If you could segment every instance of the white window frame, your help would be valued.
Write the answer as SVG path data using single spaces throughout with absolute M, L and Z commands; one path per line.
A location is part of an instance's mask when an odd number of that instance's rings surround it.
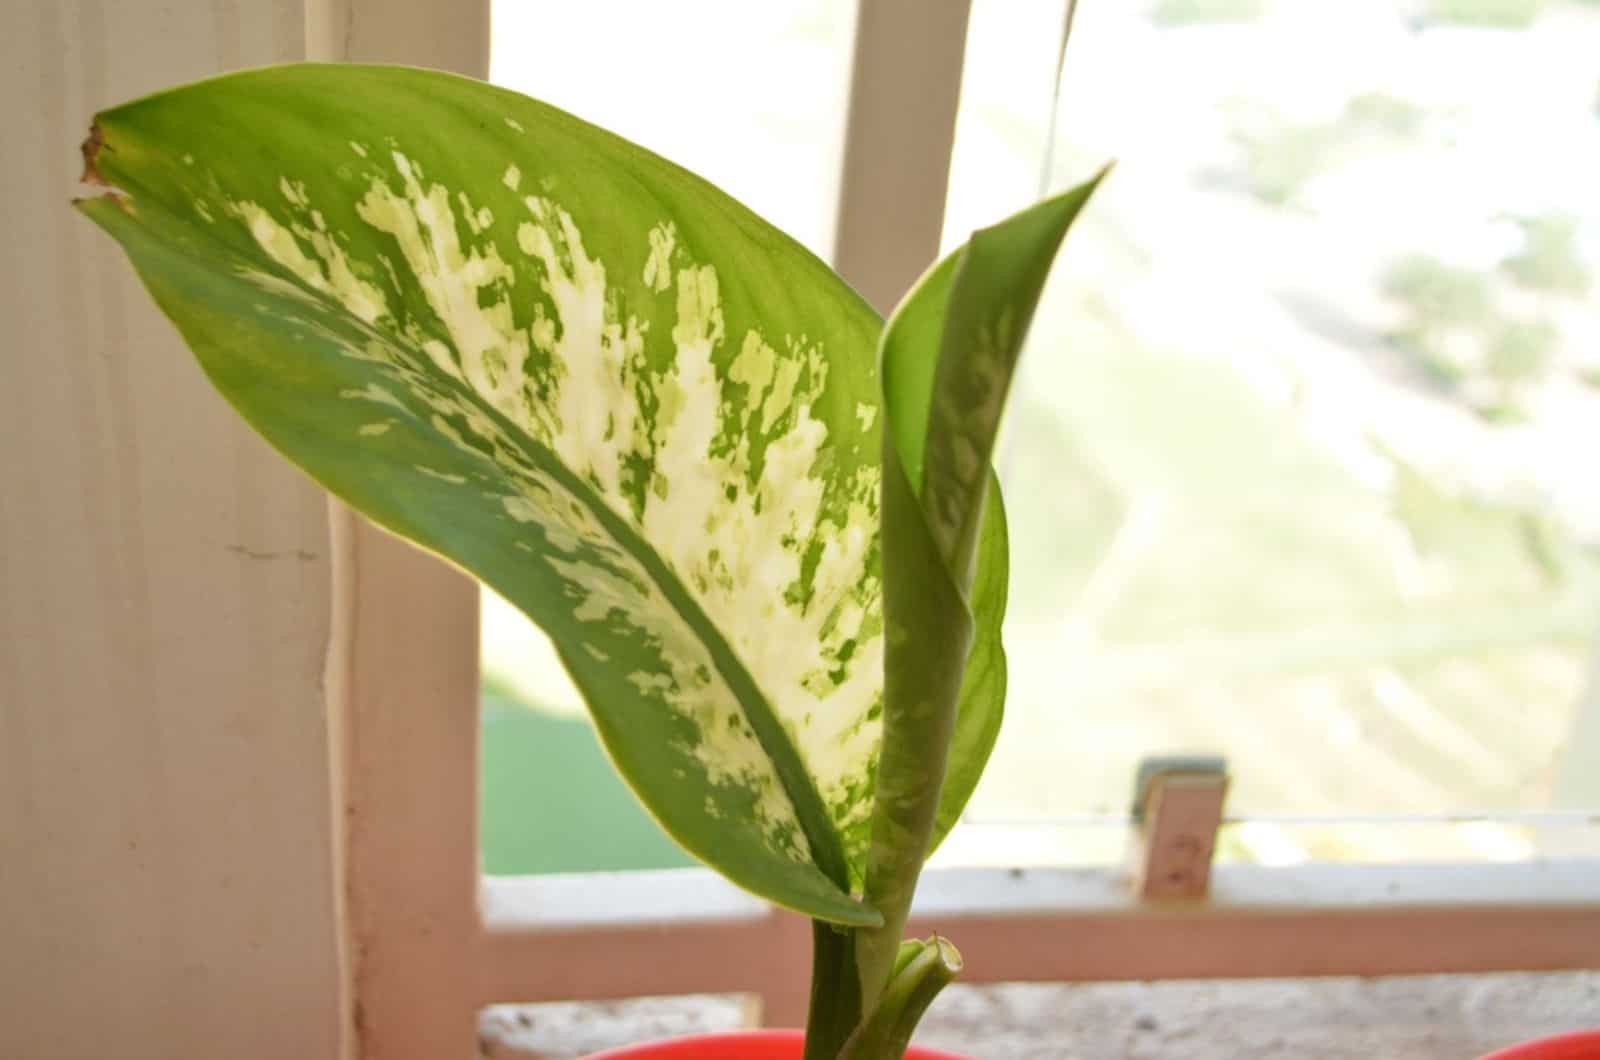
M 478 756 L 476 587 L 451 569 L 384 536 L 337 506 L 334 513 L 335 641 L 328 688 L 344 722 L 338 760 L 345 798 L 344 852 L 356 1037 L 365 1060 L 447 1056 L 471 1042 L 478 1008 L 487 1004 L 710 992 L 760 994 L 767 1023 L 803 1021 L 810 942 L 808 926 L 701 869 L 534 877 L 479 877 L 477 869 Z M 1206 898 L 1174 903 L 1138 898 L 1123 869 L 932 870 L 925 876 L 911 931 L 939 930 L 960 940 L 968 982 L 1346 975 L 1572 969 L 1600 966 L 1600 865 L 1593 858 L 1511 864 L 1218 866 Z M 939 248 L 969 1 L 860 0 L 835 263 L 876 305 L 887 308 Z M 487 50 L 441 62 L 423 34 L 378 42 L 377 0 L 352 0 L 341 54 L 442 64 L 482 77 Z

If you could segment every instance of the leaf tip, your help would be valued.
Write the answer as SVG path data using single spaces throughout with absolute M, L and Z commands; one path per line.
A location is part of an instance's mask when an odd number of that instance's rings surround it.
M 79 182 L 110 188 L 111 184 L 103 175 L 99 168 L 99 156 L 106 148 L 103 131 L 99 121 L 95 120 L 91 125 L 89 133 L 80 148 L 83 161 L 83 169 Z
M 119 209 L 130 216 L 134 214 L 131 198 L 124 189 L 117 187 L 104 174 L 100 165 L 102 153 L 115 151 L 106 142 L 101 122 L 96 118 L 91 124 L 88 135 L 79 146 L 84 166 L 79 179 L 79 184 L 104 191 L 100 193 L 75 197 L 71 201 L 74 207 L 87 213 L 91 212 L 94 204 L 101 200 L 108 200 Z

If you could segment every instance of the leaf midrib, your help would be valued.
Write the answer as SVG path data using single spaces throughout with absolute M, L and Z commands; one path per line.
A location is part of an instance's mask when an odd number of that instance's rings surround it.
M 720 676 L 734 694 L 759 743 L 770 758 L 795 811 L 815 865 L 847 895 L 850 889 L 848 868 L 841 843 L 812 777 L 759 685 L 718 628 L 665 561 L 641 533 L 598 497 L 594 490 L 544 446 L 514 427 L 513 439 L 575 499 L 586 506 L 608 534 L 628 551 L 708 650 Z M 509 420 L 455 380 L 449 380 L 508 427 Z

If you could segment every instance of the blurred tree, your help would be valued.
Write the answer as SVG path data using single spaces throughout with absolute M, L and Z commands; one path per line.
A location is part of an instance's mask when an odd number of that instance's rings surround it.
M 1579 241 L 1580 226 L 1577 218 L 1567 213 L 1552 212 L 1518 219 L 1523 235 L 1523 249 L 1503 260 L 1501 267 L 1523 287 L 1563 295 L 1582 296 L 1590 291 L 1593 273 L 1580 252 Z

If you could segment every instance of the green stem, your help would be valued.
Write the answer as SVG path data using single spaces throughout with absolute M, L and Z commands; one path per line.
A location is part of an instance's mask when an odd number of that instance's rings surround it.
M 854 931 L 815 919 L 812 923 L 813 939 L 813 960 L 810 998 L 803 1060 L 836 1060 L 844 1044 L 861 1020 L 861 989 L 855 962 Z

